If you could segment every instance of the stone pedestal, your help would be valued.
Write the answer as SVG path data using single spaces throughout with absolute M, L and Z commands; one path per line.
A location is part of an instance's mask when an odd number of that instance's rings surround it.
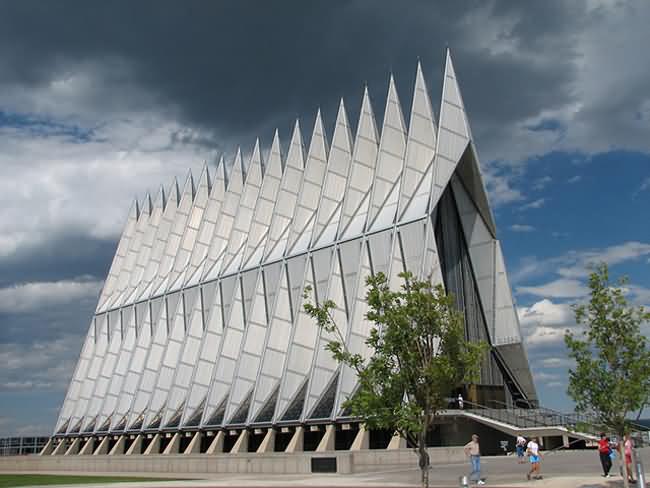
M 302 452 L 304 449 L 304 427 L 300 426 L 296 428 L 296 429 L 285 451 L 287 453 Z
M 333 424 L 326 426 L 325 433 L 318 445 L 315 452 L 330 451 L 335 450 L 335 444 L 336 426 Z

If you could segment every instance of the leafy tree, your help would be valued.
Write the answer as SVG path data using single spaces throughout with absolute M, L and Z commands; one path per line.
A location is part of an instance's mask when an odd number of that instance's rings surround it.
M 629 427 L 628 416 L 633 412 L 642 410 L 650 394 L 650 351 L 647 346 L 647 340 L 640 330 L 641 324 L 650 321 L 650 311 L 629 305 L 624 292 L 628 279 L 620 278 L 615 286 L 611 284 L 607 265 L 603 263 L 597 266 L 589 277 L 590 298 L 588 303 L 574 307 L 576 322 L 584 327 L 583 331 L 574 334 L 567 330 L 565 336 L 565 342 L 569 350 L 569 355 L 576 363 L 575 369 L 569 369 L 568 394 L 574 399 L 577 411 L 591 416 L 606 430 L 615 432 L 621 440 Z
M 371 429 L 394 429 L 414 446 L 419 458 L 423 486 L 428 486 L 430 461 L 426 448 L 426 434 L 432 425 L 437 414 L 448 406 L 448 399 L 455 387 L 475 381 L 478 375 L 480 362 L 487 346 L 483 343 L 472 343 L 465 339 L 463 316 L 454 306 L 453 298 L 445 293 L 441 285 L 433 286 L 430 282 L 415 280 L 409 272 L 400 275 L 404 282 L 399 291 L 390 291 L 386 275 L 380 273 L 366 278 L 368 310 L 365 317 L 374 324 L 366 343 L 370 350 L 370 357 L 366 358 L 349 350 L 339 327 L 330 312 L 337 305 L 329 300 L 318 306 L 307 302 L 303 307 L 329 335 L 326 347 L 337 361 L 354 369 L 358 377 L 358 390 L 343 405 Z

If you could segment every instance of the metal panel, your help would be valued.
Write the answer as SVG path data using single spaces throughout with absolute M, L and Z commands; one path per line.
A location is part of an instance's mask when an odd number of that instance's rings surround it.
M 375 230 L 386 228 L 394 223 L 400 194 L 400 181 L 403 169 L 406 144 L 406 131 L 402 111 L 393 77 L 391 74 L 389 85 L 375 174 L 372 190 L 368 221 L 368 229 Z
M 98 427 L 103 425 L 110 419 L 109 429 L 113 421 L 114 414 L 117 408 L 119 397 L 123 387 L 131 357 L 135 348 L 136 342 L 136 321 L 135 306 L 130 306 L 127 310 L 123 309 L 124 336 L 116 359 L 115 366 L 110 377 L 110 381 L 100 413 L 98 420 Z
M 190 172 L 186 180 L 181 198 L 172 224 L 163 255 L 158 268 L 157 274 L 152 283 L 151 296 L 157 296 L 163 294 L 168 286 L 171 272 L 177 255 L 182 245 L 186 227 L 192 209 L 195 192 L 194 180 Z
M 165 192 L 161 186 L 151 209 L 146 228 L 144 231 L 133 271 L 131 274 L 127 289 L 124 294 L 124 304 L 131 304 L 135 299 L 138 287 L 143 280 L 153 249 L 158 229 L 165 207 Z
M 95 327 L 94 325 L 95 319 L 92 319 L 82 349 L 73 374 L 62 406 L 59 415 L 54 432 L 57 433 L 70 423 L 70 418 L 75 410 L 83 383 L 87 375 L 88 369 L 93 357 L 94 353 L 96 339 L 95 334 Z
M 225 254 L 221 268 L 221 273 L 226 274 L 236 272 L 239 268 L 242 260 L 247 239 L 250 231 L 262 184 L 262 164 L 259 140 L 257 140 L 254 147 L 246 174 L 245 184 L 239 204 L 231 233 L 226 249 Z
M 149 260 L 146 267 L 141 281 L 138 285 L 136 293 L 136 301 L 143 301 L 150 297 L 152 293 L 152 282 L 157 275 L 165 250 L 178 207 L 180 196 L 178 183 L 175 179 L 170 188 L 166 193 L 167 199 L 163 213 L 157 228 L 156 234 L 150 254 Z
M 108 275 L 98 301 L 98 305 L 95 314 L 100 313 L 106 310 L 105 303 L 112 294 L 116 285 L 122 266 L 124 260 L 128 252 L 130 241 L 134 233 L 138 218 L 139 211 L 137 201 L 134 201 L 129 212 L 126 223 L 118 244 L 117 250 L 110 267 Z
M 430 197 L 436 141 L 436 127 L 426 84 L 420 63 L 418 62 L 409 124 L 409 128 L 401 187 L 398 213 L 404 222 L 425 215 Z
M 296 254 L 307 250 L 311 241 L 313 229 L 315 225 L 316 213 L 318 206 L 327 164 L 327 157 L 328 149 L 321 116 L 320 109 L 317 114 L 312 134 L 300 191 L 292 224 L 287 247 L 288 254 Z
M 352 139 L 343 100 L 341 99 L 339 107 L 332 142 L 327 165 L 327 171 L 324 180 L 313 239 L 313 246 L 321 246 L 331 243 L 335 240 L 340 221 L 343 203 L 351 159 Z
M 167 292 L 178 290 L 183 286 L 185 279 L 185 272 L 188 267 L 196 245 L 203 222 L 204 214 L 207 208 L 211 191 L 210 178 L 207 165 L 205 165 L 201 174 L 192 204 L 190 212 L 187 218 L 180 245 L 177 252 L 168 280 L 169 286 Z
M 304 148 L 299 123 L 296 121 L 288 151 L 282 181 L 269 231 L 269 235 L 264 254 L 267 261 L 277 259 L 284 255 L 288 241 L 292 222 L 303 179 L 304 165 Z
M 433 186 L 431 192 L 429 209 L 433 209 L 439 200 L 471 138 L 471 134 L 467 120 L 451 57 L 449 50 L 447 50 L 445 72 L 443 84 L 443 90 L 440 113 L 440 124 L 438 130 Z
M 273 215 L 274 210 L 280 189 L 283 175 L 279 136 L 276 130 L 271 148 L 268 162 L 265 168 L 264 176 L 248 237 L 246 247 L 243 258 L 243 267 L 247 268 L 258 265 L 262 259 Z
M 221 217 L 221 212 L 226 192 L 226 172 L 224 159 L 221 157 L 217 166 L 216 175 L 212 184 L 210 194 L 208 200 L 198 232 L 195 244 L 187 267 L 184 272 L 184 282 L 185 286 L 192 286 L 198 284 L 201 277 L 201 268 L 208 254 L 212 239 L 216 231 L 218 223 Z
M 367 86 L 364 91 L 360 116 L 354 143 L 354 148 L 342 214 L 338 236 L 344 238 L 356 236 L 363 232 L 366 222 L 369 206 L 370 190 L 374 176 L 378 147 L 378 137 L 375 119 L 367 89 Z
M 231 171 L 227 190 L 221 210 L 210 245 L 207 256 L 203 264 L 196 272 L 202 276 L 201 282 L 218 278 L 224 256 L 226 247 L 228 243 L 237 213 L 239 204 L 241 197 L 244 184 L 244 174 L 241 150 L 238 148 Z
M 191 380 L 187 386 L 188 393 L 186 399 L 185 412 L 181 421 L 182 426 L 194 417 L 199 409 L 204 410 L 208 392 L 216 363 L 220 354 L 224 327 L 222 304 L 223 289 L 219 286 L 214 288 L 210 287 L 207 291 L 211 290 L 214 295 L 211 300 L 212 304 L 208 313 L 205 330 L 200 343 L 198 356 L 193 363 L 194 367 Z M 234 281 L 235 277 L 229 278 Z M 191 338 L 195 335 L 191 333 Z

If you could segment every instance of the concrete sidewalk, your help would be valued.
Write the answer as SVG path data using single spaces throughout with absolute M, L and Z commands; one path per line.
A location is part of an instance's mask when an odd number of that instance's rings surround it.
M 102 486 L 117 488 L 220 488 L 224 487 L 261 488 L 295 487 L 342 488 L 364 487 L 373 488 L 411 488 L 420 484 L 411 485 L 397 484 L 375 481 L 353 479 L 337 476 L 325 476 L 290 480 L 270 479 L 266 480 L 254 479 L 195 480 L 181 481 L 166 481 L 137 483 L 131 482 L 127 483 L 93 484 L 55 485 L 59 488 L 96 488 Z M 567 476 L 545 478 L 541 480 L 509 483 L 494 483 L 487 482 L 486 487 L 501 488 L 526 488 L 530 487 L 543 488 L 620 488 L 624 486 L 620 477 L 605 480 L 601 477 Z M 430 484 L 431 488 L 455 488 L 459 486 L 458 481 L 454 484 L 432 480 Z M 48 488 L 53 485 L 34 486 L 31 488 Z
M 367 487 L 371 488 L 388 487 L 415 487 L 420 485 L 420 473 L 416 465 L 416 458 L 414 455 L 412 468 L 396 468 L 370 472 L 345 475 L 340 474 L 274 475 L 265 474 L 159 473 L 161 481 L 104 485 L 116 488 L 164 487 L 168 488 L 213 487 L 271 488 L 280 487 Z M 617 475 L 619 467 L 617 462 L 612 470 L 613 477 L 606 479 L 600 476 L 601 470 L 597 452 L 589 449 L 589 451 L 560 451 L 546 454 L 542 459 L 542 480 L 526 481 L 526 474 L 529 468 L 529 464 L 518 464 L 517 459 L 511 456 L 483 457 L 481 461 L 482 475 L 487 481 L 486 487 L 587 488 L 622 488 L 622 478 Z M 469 463 L 450 463 L 431 466 L 430 483 L 432 487 L 446 487 L 455 488 L 459 486 L 459 477 L 469 473 Z M 645 466 L 650 466 L 650 448 L 639 450 Z M 50 474 L 102 475 L 115 476 L 117 473 L 83 473 L 57 472 Z M 152 473 L 143 473 L 131 472 L 122 475 L 152 477 Z M 163 478 L 178 478 L 186 481 L 163 481 Z M 69 488 L 79 488 L 85 486 L 103 486 L 102 485 L 73 485 Z

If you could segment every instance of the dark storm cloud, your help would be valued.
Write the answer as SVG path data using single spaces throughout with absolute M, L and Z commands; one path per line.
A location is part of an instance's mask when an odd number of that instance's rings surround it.
M 464 89 L 466 102 L 481 133 L 489 134 L 490 119 L 498 112 L 500 125 L 536 112 L 541 106 L 548 107 L 567 102 L 573 57 L 570 34 L 582 9 L 582 2 L 489 3 L 481 2 L 332 2 L 138 2 L 27 2 L 5 2 L 0 20 L 0 82 L 40 86 L 83 65 L 99 71 L 109 93 L 99 88 L 95 104 L 109 102 L 134 107 L 147 102 L 177 112 L 186 123 L 235 135 L 271 129 L 276 124 L 286 131 L 295 115 L 306 117 L 307 131 L 319 103 L 332 124 L 338 96 L 346 96 L 351 114 L 356 114 L 363 81 L 368 81 L 378 113 L 382 110 L 389 70 L 396 74 L 404 106 L 408 106 L 416 58 L 420 58 L 428 72 L 432 93 L 439 93 L 444 47 L 447 42 L 456 52 L 457 67 Z M 483 31 L 499 21 L 510 25 L 508 31 L 494 34 L 499 42 L 514 42 L 522 55 L 494 52 L 491 45 L 480 45 Z M 555 63 L 536 62 L 526 57 L 555 44 Z
M 0 259 L 0 289 L 15 283 L 46 282 L 62 280 L 69 280 L 82 276 L 88 276 L 102 281 L 107 274 L 117 243 L 114 239 L 100 239 L 91 237 L 80 232 L 62 232 L 57 235 L 50 236 L 46 241 L 22 247 L 15 253 Z
M 35 308 L 27 312 L 13 314 L 6 311 L 0 311 L 0 321 L 2 325 L 2 331 L 0 335 L 0 344 L 30 344 L 35 342 L 42 343 L 54 342 L 64 336 L 73 336 L 77 338 L 83 337 L 86 333 L 96 305 L 97 295 L 90 295 L 76 300 L 54 305 L 46 304 L 42 307 Z M 73 357 L 78 356 L 79 350 L 76 350 Z

